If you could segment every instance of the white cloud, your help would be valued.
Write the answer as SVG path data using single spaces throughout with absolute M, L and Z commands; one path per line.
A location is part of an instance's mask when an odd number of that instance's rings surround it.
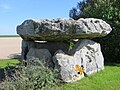
M 4 4 L 0 4 L 0 13 L 2 13 L 11 12 L 9 11 L 13 8 L 9 6 L 10 5 Z
M 0 8 L 6 10 L 12 9 L 11 8 L 9 5 L 5 4 L 0 4 Z

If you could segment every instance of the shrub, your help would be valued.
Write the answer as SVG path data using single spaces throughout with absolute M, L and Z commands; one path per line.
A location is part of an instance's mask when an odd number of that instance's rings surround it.
M 120 30 L 119 29 L 117 30 L 113 30 L 110 34 L 105 37 L 101 38 L 99 38 L 93 39 L 96 41 L 100 43 L 102 48 L 101 47 L 105 60 L 105 62 L 111 62 L 120 63 Z
M 10 77 L 9 79 L 6 74 L 6 79 L 3 84 L 4 84 L 3 90 L 5 89 L 6 90 L 49 90 L 53 87 L 59 84 L 60 80 L 57 79 L 57 74 L 54 72 L 57 72 L 49 68 L 44 66 L 44 65 L 39 59 L 33 58 L 32 59 L 28 61 L 26 66 L 23 64 L 22 64 L 18 66 L 16 66 L 15 73 L 14 75 L 13 73 L 13 78 Z

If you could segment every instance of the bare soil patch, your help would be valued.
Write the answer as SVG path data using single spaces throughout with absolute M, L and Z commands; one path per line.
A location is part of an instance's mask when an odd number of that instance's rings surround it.
M 0 39 L 0 59 L 7 59 L 20 57 L 21 49 L 21 45 L 22 39 L 19 37 L 3 37 L 1 38 Z

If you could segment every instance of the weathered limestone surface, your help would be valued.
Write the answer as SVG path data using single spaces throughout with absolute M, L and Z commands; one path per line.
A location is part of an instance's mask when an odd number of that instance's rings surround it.
M 108 34 L 112 30 L 109 24 L 108 24 L 104 21 L 100 19 L 88 18 L 85 19 L 81 18 L 78 20 L 69 19 L 57 18 L 59 19 L 54 19 L 50 20 L 46 19 L 42 20 L 28 20 L 24 21 L 21 25 L 17 26 L 17 34 L 18 34 L 25 40 L 32 40 L 36 41 L 34 40 L 45 41 L 62 41 L 70 39 L 76 39 L 85 38 L 89 38 L 102 37 Z
M 85 39 L 81 40 L 79 40 L 76 45 L 74 49 L 73 48 L 73 52 L 75 48 L 75 52 L 74 56 L 75 58 L 80 60 L 82 65 L 83 65 L 85 70 L 86 74 L 90 75 L 92 73 L 96 72 L 96 69 L 99 71 L 104 69 L 104 60 L 101 50 L 100 44 L 91 40 Z
M 22 60 L 27 60 L 26 56 L 27 54 L 30 49 L 30 48 L 43 49 L 48 49 L 53 56 L 54 54 L 57 50 L 61 50 L 65 52 L 68 52 L 69 48 L 69 44 L 67 44 L 63 42 L 36 42 L 32 41 L 22 40 Z
M 29 52 L 27 54 L 27 60 L 29 60 L 33 58 L 37 58 L 38 59 L 46 66 L 51 66 L 51 68 L 53 64 L 51 59 L 52 57 L 51 53 L 46 49 L 42 49 L 30 48 Z
M 84 74 L 90 75 L 91 74 L 104 69 L 104 60 L 101 50 L 100 44 L 90 40 L 84 39 L 85 40 L 80 40 L 76 46 L 76 48 L 72 49 L 76 51 L 75 52 L 73 55 L 68 55 L 64 53 L 64 52 L 60 50 L 56 52 L 55 56 L 53 57 L 53 61 L 55 65 L 55 69 L 57 69 L 60 73 L 61 78 L 66 82 L 70 82 L 74 81 L 79 80 L 84 77 Z M 85 67 L 84 68 L 84 71 L 82 71 L 81 66 Z

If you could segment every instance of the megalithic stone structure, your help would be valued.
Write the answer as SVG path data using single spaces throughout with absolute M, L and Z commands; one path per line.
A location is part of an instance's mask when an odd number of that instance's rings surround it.
M 49 20 L 48 19 L 42 20 L 28 20 L 24 21 L 21 25 L 17 26 L 17 33 L 25 40 L 32 40 L 36 41 L 34 40 L 41 41 L 62 41 L 70 39 L 74 39 L 89 38 L 102 37 L 108 34 L 112 30 L 109 24 L 108 24 L 104 21 L 103 20 L 90 18 L 84 19 L 82 18 L 77 20 L 69 19 L 65 19 L 59 18 L 61 19 L 57 19 Z
M 58 74 L 61 79 L 65 82 L 71 82 L 79 80 L 85 76 L 83 75 L 90 75 L 96 72 L 104 69 L 104 58 L 102 54 L 100 44 L 91 40 L 90 39 L 98 37 L 103 37 L 110 33 L 112 29 L 109 24 L 108 24 L 104 21 L 100 19 L 90 18 L 81 18 L 77 20 L 69 19 L 59 18 L 57 19 L 51 19 L 53 20 L 43 19 L 37 20 L 33 19 L 29 20 L 25 20 L 22 24 L 17 26 L 17 34 L 19 34 L 23 40 L 22 43 L 22 60 L 30 60 L 30 58 L 36 58 L 44 62 L 47 67 L 51 67 L 58 70 Z M 70 51 L 69 47 L 69 44 L 65 42 L 71 41 L 69 40 L 78 39 L 75 45 Z

